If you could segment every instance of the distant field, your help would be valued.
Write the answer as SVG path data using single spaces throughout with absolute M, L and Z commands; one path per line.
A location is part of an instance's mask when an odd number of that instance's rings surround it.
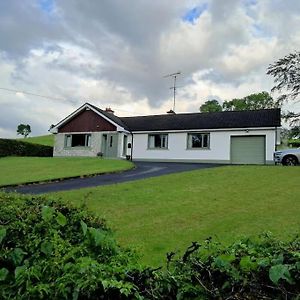
M 84 175 L 105 173 L 108 172 L 120 171 L 132 168 L 133 164 L 129 161 L 117 160 L 102 159 L 95 157 L 92 158 L 80 157 L 54 158 L 52 157 L 5 157 L 0 159 L 0 186 L 6 185 L 19 184 L 36 181 L 43 181 Z
M 30 137 L 19 139 L 25 142 L 28 142 L 38 144 L 50 146 L 53 146 L 54 144 L 54 135 L 53 134 L 49 135 L 39 136 L 34 137 Z
M 121 244 L 135 247 L 144 254 L 143 261 L 154 265 L 159 265 L 165 257 L 166 252 L 178 250 L 182 251 L 193 241 L 199 241 L 211 236 L 223 242 L 230 242 L 238 236 L 256 234 L 265 231 L 270 231 L 282 238 L 288 238 L 289 234 L 299 232 L 300 226 L 300 167 L 264 166 L 227 166 L 213 169 L 199 170 L 113 185 L 62 192 L 56 194 L 65 201 L 79 205 L 85 203 L 88 209 L 106 219 L 108 223 L 116 232 L 116 237 Z

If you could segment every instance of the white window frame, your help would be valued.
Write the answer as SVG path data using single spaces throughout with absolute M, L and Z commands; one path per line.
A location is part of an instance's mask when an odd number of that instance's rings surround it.
M 168 134 L 162 133 L 156 133 L 152 134 L 148 134 L 148 149 L 151 150 L 167 150 L 168 148 Z M 161 140 L 160 145 L 159 147 L 155 147 L 155 136 L 160 136 Z
M 209 150 L 210 148 L 210 133 L 208 132 L 192 132 L 187 134 L 187 149 L 190 150 Z M 194 146 L 193 145 L 192 137 L 196 135 L 199 136 L 200 134 L 201 138 L 201 145 L 196 147 Z M 205 140 L 204 136 L 206 136 L 207 140 L 207 144 L 208 145 L 204 146 L 204 140 Z

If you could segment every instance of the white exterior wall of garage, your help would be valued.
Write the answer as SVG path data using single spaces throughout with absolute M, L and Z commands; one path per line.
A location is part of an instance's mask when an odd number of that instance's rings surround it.
M 267 164 L 273 164 L 273 153 L 275 149 L 277 135 L 276 132 L 276 128 L 242 128 L 244 129 L 210 130 L 194 130 L 178 132 L 167 131 L 151 132 L 137 132 L 133 133 L 133 160 L 148 161 L 166 161 L 189 162 L 231 163 L 231 136 L 265 136 L 265 156 Z M 187 149 L 187 136 L 189 132 L 201 132 L 210 134 L 210 144 L 209 149 Z M 148 149 L 148 135 L 152 133 L 164 133 L 168 134 L 168 149 Z

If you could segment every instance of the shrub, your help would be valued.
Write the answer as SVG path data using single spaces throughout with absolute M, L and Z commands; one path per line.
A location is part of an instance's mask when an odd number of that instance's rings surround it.
M 120 299 L 135 295 L 136 287 L 128 279 L 127 272 L 136 267 L 136 259 L 134 253 L 117 246 L 111 232 L 106 226 L 103 220 L 86 214 L 81 210 L 66 206 L 58 202 L 47 200 L 43 198 L 32 198 L 16 196 L 9 194 L 0 194 L 0 299 L 96 299 L 102 295 L 104 299 Z
M 300 139 L 292 139 L 288 140 L 288 146 L 291 147 L 296 147 L 294 148 L 300 147 Z
M 53 147 L 38 144 L 34 144 L 12 139 L 0 139 L 0 157 L 9 156 L 32 156 L 49 157 L 53 156 Z
M 172 258 L 173 253 L 169 254 L 168 271 L 164 278 L 165 282 L 163 294 L 172 298 L 189 299 L 207 298 L 218 299 L 299 299 L 300 293 L 300 239 L 298 236 L 289 241 L 285 242 L 280 241 L 272 237 L 272 235 L 266 233 L 252 239 L 246 238 L 239 240 L 228 246 L 223 246 L 209 238 L 201 245 L 194 243 L 187 250 L 183 257 L 173 261 Z

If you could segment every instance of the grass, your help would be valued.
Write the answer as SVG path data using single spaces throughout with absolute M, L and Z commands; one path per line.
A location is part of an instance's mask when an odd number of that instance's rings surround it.
M 44 145 L 49 146 L 53 146 L 54 144 L 54 135 L 52 134 L 50 135 L 46 135 L 33 137 L 29 137 L 20 139 L 17 140 L 23 140 L 21 141 L 32 143 Z
M 241 235 L 250 235 L 260 233 L 264 231 L 271 231 L 280 238 L 285 238 L 300 228 L 300 169 L 275 166 L 228 166 L 212 169 L 200 170 L 164 176 L 120 184 L 57 193 L 64 201 L 71 202 L 77 205 L 86 204 L 88 209 L 105 218 L 113 229 L 120 244 L 136 248 L 143 254 L 142 261 L 149 264 L 156 265 L 160 264 L 168 251 L 183 250 L 193 241 L 200 241 L 209 236 L 213 236 L 226 243 Z
M 5 157 L 0 159 L 0 186 L 27 183 L 25 182 L 43 181 L 85 175 L 121 171 L 132 168 L 133 164 L 129 161 L 117 160 L 109 160 L 97 158 L 75 157 L 62 158 L 46 157 Z

